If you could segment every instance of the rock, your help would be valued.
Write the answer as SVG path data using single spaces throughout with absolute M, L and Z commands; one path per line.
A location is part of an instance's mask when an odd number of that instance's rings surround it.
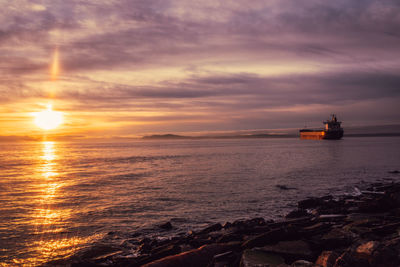
M 212 261 L 208 266 L 218 267 L 233 266 L 237 266 L 240 260 L 240 254 L 238 254 L 232 251 L 229 251 L 224 253 L 218 254 L 214 256 Z
M 298 259 L 313 260 L 313 256 L 314 254 L 307 242 L 300 240 L 293 241 L 282 241 L 277 243 L 277 244 L 265 246 L 259 249 L 266 252 L 280 255 L 288 262 L 292 262 Z
M 371 241 L 364 243 L 357 247 L 355 252 L 355 256 L 358 258 L 360 258 L 368 260 L 370 262 L 371 262 L 374 251 L 378 248 L 379 244 L 377 241 Z
M 166 222 L 166 223 L 159 225 L 160 228 L 166 230 L 171 230 L 173 227 L 171 223 L 170 222 Z
M 400 172 L 400 171 L 396 170 L 392 171 L 390 171 L 387 173 L 394 174 L 399 174 Z
M 243 252 L 242 257 L 240 263 L 240 267 L 276 267 L 285 263 L 284 259 L 281 256 L 271 253 L 254 249 L 248 249 Z
M 285 185 L 278 185 L 280 184 L 276 185 L 277 188 L 281 190 L 294 190 L 297 188 L 287 186 Z
M 212 260 L 215 255 L 223 253 L 230 250 L 237 249 L 240 243 L 228 243 L 224 244 L 216 244 L 206 245 L 196 249 L 178 254 L 178 255 L 169 256 L 144 265 L 142 267 L 185 267 L 189 266 L 194 267 L 202 267 L 207 266 Z
M 397 233 L 399 228 L 400 228 L 400 222 L 395 222 L 397 223 L 392 223 L 378 226 L 376 227 L 372 227 L 371 229 L 372 233 L 373 233 L 379 236 L 383 236 L 391 234 Z
M 201 233 L 198 234 L 209 234 L 207 233 L 218 231 L 222 229 L 222 225 L 219 223 L 212 225 L 206 228 L 199 232 Z
M 334 228 L 329 232 L 323 235 L 321 239 L 321 245 L 323 249 L 335 249 L 341 247 L 350 245 L 353 239 L 353 234 L 349 232 L 339 228 Z
M 361 265 L 355 264 L 354 256 L 352 254 L 350 250 L 348 250 L 344 252 L 336 259 L 334 266 L 335 267 L 367 267 L 368 265 L 369 264 L 364 262 L 364 265 Z M 361 264 L 363 264 L 362 262 Z
M 243 240 L 243 236 L 239 234 L 234 233 L 232 234 L 227 234 L 223 235 L 215 241 L 218 243 L 225 243 L 235 241 L 241 241 Z
M 321 222 L 314 224 L 313 225 L 302 228 L 303 233 L 309 236 L 328 232 L 332 227 L 333 226 L 329 223 Z
M 335 252 L 331 251 L 323 251 L 315 263 L 317 266 L 324 267 L 334 267 L 336 260 L 339 256 L 340 255 Z
M 294 210 L 288 213 L 285 217 L 286 218 L 299 218 L 309 216 L 311 215 L 305 210 L 303 209 L 297 209 L 299 210 Z
M 176 245 L 164 245 L 166 246 L 159 247 L 152 250 L 150 256 L 147 257 L 138 262 L 139 265 L 142 265 L 156 260 L 161 259 L 168 256 L 177 254 L 181 252 L 181 250 L 180 246 Z
M 296 234 L 298 232 L 291 228 L 282 227 L 284 228 L 279 228 L 257 236 L 243 243 L 243 248 L 248 248 L 259 247 L 266 246 L 264 245 L 275 243 L 281 240 L 293 240 L 297 238 Z
M 298 260 L 294 262 L 289 266 L 292 267 L 314 267 L 314 264 L 311 262 L 303 260 Z
M 322 205 L 323 204 L 323 200 L 320 198 L 308 198 L 308 199 L 298 202 L 298 208 L 301 209 L 306 209 L 315 208 Z
M 221 226 L 225 229 L 229 229 L 228 228 L 232 227 L 232 223 L 229 222 L 225 222 L 223 226 Z

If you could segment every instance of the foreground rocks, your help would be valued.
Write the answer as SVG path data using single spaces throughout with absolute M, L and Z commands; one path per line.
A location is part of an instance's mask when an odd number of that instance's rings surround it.
M 112 249 L 103 255 L 76 256 L 67 260 L 50 262 L 47 266 L 61 265 L 80 266 L 137 266 L 156 267 L 169 266 L 182 267 L 191 266 L 218 267 L 222 266 L 253 267 L 257 266 L 302 267 L 308 266 L 321 267 L 336 267 L 400 266 L 400 182 L 390 184 L 374 184 L 365 191 L 360 191 L 357 196 L 344 196 L 337 199 L 331 196 L 316 198 L 309 198 L 298 203 L 298 208 L 287 215 L 285 220 L 274 222 L 258 218 L 230 223 L 212 225 L 198 232 L 191 232 L 184 236 L 177 237 L 162 241 L 144 239 L 139 242 L 132 241 L 132 244 L 124 244 L 119 248 Z M 167 223 L 159 227 L 169 230 L 173 227 L 171 223 Z M 136 253 L 128 257 L 127 250 Z

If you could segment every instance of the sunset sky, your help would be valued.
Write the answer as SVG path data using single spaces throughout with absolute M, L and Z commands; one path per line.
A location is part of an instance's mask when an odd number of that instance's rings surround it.
M 44 133 L 71 136 L 101 137 L 120 136 L 138 136 L 151 133 L 172 133 L 249 130 L 254 129 L 301 128 L 305 124 L 317 126 L 333 112 L 347 125 L 400 124 L 400 0 L 306 0 L 223 1 L 151 0 L 141 1 L 129 0 L 85 1 L 77 0 L 11 1 L 1 0 L 0 16 L 0 136 L 36 136 Z M 47 109 L 48 105 L 63 114 L 63 124 L 53 130 L 43 130 L 34 124 L 34 114 Z

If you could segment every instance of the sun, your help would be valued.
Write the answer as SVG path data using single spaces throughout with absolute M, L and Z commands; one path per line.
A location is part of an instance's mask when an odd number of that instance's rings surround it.
M 40 112 L 34 113 L 34 121 L 36 125 L 40 128 L 44 130 L 51 130 L 56 128 L 62 124 L 63 122 L 63 116 L 62 112 L 54 111 L 53 112 L 52 107 L 53 106 L 49 105 L 47 110 L 42 111 Z

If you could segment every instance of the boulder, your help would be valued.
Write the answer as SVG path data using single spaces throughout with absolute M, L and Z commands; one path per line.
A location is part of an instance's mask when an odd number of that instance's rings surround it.
M 339 228 L 335 228 L 323 235 L 321 239 L 320 238 L 321 243 L 320 243 L 323 249 L 330 249 L 330 250 L 345 246 L 347 246 L 351 244 L 353 239 L 353 234 L 350 232 Z
M 296 240 L 294 241 L 282 241 L 277 243 L 277 244 L 265 246 L 259 249 L 266 252 L 280 255 L 288 262 L 292 262 L 300 259 L 313 260 L 314 253 L 307 242 L 300 240 Z
M 314 208 L 318 207 L 322 205 L 324 201 L 320 198 L 310 198 L 303 200 L 299 202 L 298 203 L 298 208 L 301 209 L 307 209 Z
M 171 230 L 173 227 L 171 223 L 169 222 L 165 222 L 167 223 L 164 223 L 158 226 L 162 229 L 167 230 Z
M 317 266 L 324 267 L 334 267 L 336 260 L 340 255 L 338 253 L 331 251 L 323 251 L 315 263 Z
M 355 251 L 355 256 L 358 258 L 365 259 L 369 262 L 373 261 L 372 260 L 373 255 L 375 251 L 378 247 L 379 246 L 379 242 L 375 241 L 369 241 L 367 242 L 362 244 L 357 247 Z
M 214 224 L 200 231 L 199 234 L 206 234 L 217 231 L 221 230 L 223 228 L 221 224 L 219 223 L 215 223 L 217 224 Z
M 288 227 L 283 227 L 273 230 L 269 231 L 266 233 L 258 235 L 254 237 L 243 243 L 243 248 L 247 248 L 260 247 L 264 246 L 268 244 L 272 244 L 282 240 L 293 240 L 297 238 L 298 237 L 297 232 L 295 229 Z
M 264 251 L 253 249 L 247 249 L 243 251 L 242 257 L 240 263 L 240 267 L 276 267 L 281 266 L 285 263 L 284 259 L 280 256 L 276 254 L 270 253 Z
M 294 262 L 289 266 L 292 267 L 314 267 L 315 265 L 311 262 L 303 260 L 298 260 Z
M 240 243 L 233 242 L 231 243 L 221 244 L 217 244 L 205 245 L 197 249 L 192 250 L 175 255 L 166 257 L 152 262 L 142 266 L 145 267 L 185 267 L 189 266 L 194 267 L 202 267 L 207 266 L 212 260 L 215 255 L 223 253 L 232 250 L 239 248 Z

